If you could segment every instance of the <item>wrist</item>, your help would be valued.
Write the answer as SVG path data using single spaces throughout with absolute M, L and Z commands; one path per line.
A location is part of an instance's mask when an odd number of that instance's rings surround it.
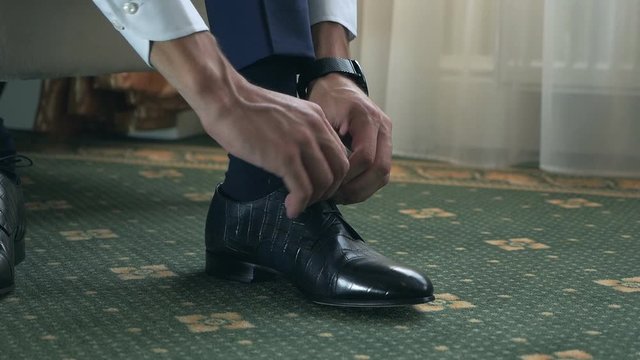
M 312 33 L 316 58 L 333 57 L 350 58 L 348 30 L 338 23 L 334 22 L 321 22 L 312 26 Z
M 310 95 L 315 89 L 322 90 L 329 90 L 334 89 L 337 87 L 358 87 L 351 79 L 344 75 L 339 73 L 330 73 L 316 79 L 309 83 L 308 90 Z
M 243 84 L 244 79 L 238 74 L 224 57 L 218 46 L 214 37 L 209 32 L 198 32 L 182 38 L 154 43 L 151 53 L 151 63 L 180 93 L 201 118 L 216 118 L 219 112 L 225 111 L 232 99 L 234 89 Z

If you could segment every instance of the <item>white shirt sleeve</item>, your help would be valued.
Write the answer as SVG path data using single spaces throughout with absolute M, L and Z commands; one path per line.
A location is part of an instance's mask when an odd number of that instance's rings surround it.
M 122 0 L 92 0 L 100 10 L 149 66 L 151 66 L 149 57 L 150 53 L 150 45 L 152 41 L 166 41 L 186 36 L 198 32 L 208 30 L 208 27 L 190 0 L 136 0 L 132 1 Z
M 342 25 L 349 31 L 350 39 L 351 40 L 357 36 L 357 0 L 309 0 L 309 8 L 311 25 L 321 22 L 327 21 L 340 23 Z

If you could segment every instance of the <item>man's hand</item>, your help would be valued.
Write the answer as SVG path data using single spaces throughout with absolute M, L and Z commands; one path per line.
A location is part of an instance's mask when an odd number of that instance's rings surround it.
M 333 197 L 349 168 L 344 147 L 319 106 L 288 96 L 256 87 L 246 83 L 235 88 L 233 99 L 227 106 L 227 110 L 213 118 L 205 114 L 201 116 L 206 131 L 228 151 L 241 159 L 282 177 L 290 193 L 286 200 L 287 214 L 293 219 L 309 205 L 323 198 Z
M 288 217 L 297 217 L 309 205 L 320 199 L 332 196 L 336 192 L 348 170 L 348 163 L 343 145 L 318 105 L 257 87 L 252 85 L 236 72 L 222 55 L 212 35 L 207 32 L 202 32 L 178 39 L 154 43 L 151 54 L 151 62 L 181 94 L 198 115 L 207 133 L 233 155 L 281 177 L 290 192 L 285 202 Z
M 352 80 L 336 73 L 321 77 L 311 84 L 310 100 L 320 106 L 333 127 L 343 138 L 349 139 L 352 152 L 349 158 L 349 171 L 335 198 L 337 202 L 346 204 L 364 201 L 389 182 L 392 149 L 391 140 L 391 121 L 366 95 Z M 347 32 L 340 24 L 333 22 L 322 22 L 311 27 L 317 58 L 330 57 L 350 58 Z
M 349 158 L 349 171 L 335 197 L 337 202 L 346 204 L 364 201 L 389 182 L 391 167 L 392 146 L 391 135 L 391 119 L 379 109 L 353 81 L 339 74 L 331 74 L 314 81 L 309 100 L 320 105 L 332 126 L 343 139 L 350 139 L 350 148 L 352 152 Z

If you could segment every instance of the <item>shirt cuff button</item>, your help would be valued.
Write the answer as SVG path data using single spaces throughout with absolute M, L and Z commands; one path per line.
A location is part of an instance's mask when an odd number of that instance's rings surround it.
M 123 10 L 127 13 L 132 15 L 137 13 L 139 7 L 138 3 L 134 2 L 126 2 L 123 6 Z

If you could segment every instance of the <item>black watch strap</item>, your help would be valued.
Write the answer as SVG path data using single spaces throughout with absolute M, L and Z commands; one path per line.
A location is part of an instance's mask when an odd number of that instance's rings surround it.
M 308 99 L 309 84 L 316 79 L 331 73 L 339 73 L 351 78 L 368 96 L 368 86 L 363 72 L 359 64 L 356 60 L 340 58 L 321 58 L 313 61 L 305 66 L 298 79 L 297 90 L 299 98 Z

